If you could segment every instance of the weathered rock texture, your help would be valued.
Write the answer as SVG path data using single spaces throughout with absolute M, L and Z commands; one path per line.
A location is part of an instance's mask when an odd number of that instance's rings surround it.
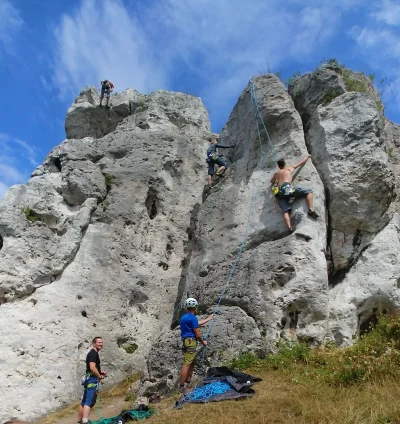
M 295 81 L 289 90 L 305 124 L 307 144 L 313 156 L 313 161 L 323 181 L 327 195 L 328 224 L 327 252 L 331 253 L 329 305 L 330 312 L 328 337 L 332 337 L 338 344 L 345 345 L 351 344 L 354 335 L 359 331 L 367 331 L 369 323 L 376 319 L 377 312 L 399 310 L 400 245 L 399 234 L 399 215 L 393 212 L 398 209 L 398 202 L 400 167 L 399 141 L 400 133 L 399 126 L 383 118 L 383 107 L 376 90 L 365 75 L 335 66 L 320 66 L 315 72 L 306 75 Z M 319 84 L 320 80 L 325 82 L 324 89 Z
M 98 335 L 104 336 L 103 366 L 109 370 L 111 383 L 121 380 L 128 371 L 142 368 L 144 358 L 151 346 L 151 339 L 165 322 L 171 321 L 177 286 L 182 272 L 182 262 L 187 253 L 191 213 L 201 201 L 204 178 L 204 153 L 207 143 L 204 139 L 210 132 L 207 114 L 199 99 L 180 93 L 156 92 L 146 98 L 147 110 L 131 109 L 115 130 L 115 124 L 97 130 L 97 124 L 106 116 L 115 117 L 114 106 L 108 111 L 93 106 L 97 95 L 94 89 L 84 89 L 67 117 L 74 139 L 68 139 L 52 150 L 27 184 L 12 187 L 0 203 L 0 231 L 4 244 L 0 252 L 0 356 L 1 360 L 0 377 L 7 400 L 2 402 L 0 421 L 13 416 L 33 418 L 81 396 L 79 377 L 84 371 L 83 361 L 92 338 Z M 129 108 L 139 95 L 133 91 L 127 91 L 124 102 L 117 103 L 118 111 Z M 132 356 L 123 347 L 134 344 L 139 345 L 139 351 Z M 114 105 L 120 97 L 111 99 Z
M 341 75 L 344 71 L 348 84 L 360 84 L 361 74 L 353 73 L 347 70 L 325 66 L 321 66 L 314 73 L 306 75 L 295 81 L 290 91 L 306 125 L 306 140 L 316 166 L 325 186 L 330 220 L 328 241 L 332 256 L 332 274 L 342 269 L 348 269 L 380 230 L 388 223 L 393 214 L 392 202 L 396 197 L 396 183 L 394 173 L 389 161 L 385 141 L 384 121 L 379 110 L 376 94 L 372 89 L 370 80 L 364 76 L 364 92 L 340 92 L 339 87 L 346 89 L 346 82 Z M 327 99 L 323 93 L 337 93 Z M 323 81 L 325 89 L 321 94 L 320 85 Z
M 316 197 L 315 206 L 321 217 L 317 222 L 309 220 L 304 200 L 295 202 L 297 233 L 290 236 L 280 213 L 276 209 L 269 181 L 276 169 L 275 157 L 264 133 L 262 141 L 262 158 L 254 119 L 249 86 L 243 91 L 221 135 L 221 143 L 228 145 L 237 143 L 228 155 L 233 164 L 227 173 L 221 189 L 214 188 L 196 214 L 192 253 L 183 293 L 198 298 L 202 311 L 215 304 L 222 293 L 224 293 L 216 322 L 212 329 L 210 346 L 207 350 L 206 363 L 215 365 L 233 358 L 240 351 L 255 351 L 265 354 L 274 350 L 276 341 L 281 337 L 298 339 L 314 343 L 321 343 L 327 331 L 328 305 L 328 278 L 325 259 L 326 233 L 324 197 L 323 185 L 311 161 L 302 169 L 296 181 L 298 185 L 313 188 Z M 283 84 L 273 74 L 254 79 L 260 109 L 276 151 L 290 162 L 297 163 L 307 154 L 301 120 Z M 172 365 L 177 360 L 169 354 L 178 344 L 179 333 L 165 335 L 150 356 L 147 388 L 162 389 L 176 383 L 177 371 Z M 227 286 L 227 279 L 248 228 L 247 242 L 232 279 Z M 168 378 L 164 369 L 173 370 Z M 162 374 L 166 377 L 158 384 L 158 379 Z M 302 235 L 311 237 L 308 241 Z
M 109 384 L 119 381 L 130 371 L 144 371 L 140 394 L 168 390 L 176 385 L 182 352 L 177 325 L 183 299 L 189 295 L 198 298 L 203 316 L 217 310 L 217 317 L 209 331 L 209 346 L 204 355 L 204 365 L 225 363 L 244 350 L 264 355 L 274 351 L 280 338 L 319 344 L 327 337 L 342 345 L 350 344 L 355 333 L 365 330 L 378 311 L 400 309 L 400 224 L 397 205 L 400 178 L 399 127 L 382 118 L 382 106 L 373 85 L 364 76 L 330 64 L 295 81 L 288 91 L 273 74 L 254 78 L 257 102 L 271 139 L 263 133 L 259 143 L 249 85 L 245 88 L 221 134 L 220 143 L 236 146 L 225 152 L 230 166 L 222 182 L 207 192 L 205 154 L 210 127 L 201 99 L 183 94 L 158 91 L 146 96 L 130 89 L 111 97 L 111 109 L 100 108 L 97 90 L 86 87 L 68 111 L 66 122 L 67 140 L 51 151 L 26 184 L 12 187 L 0 204 L 0 378 L 7 395 L 0 412 L 0 421 L 16 415 L 32 419 L 81 396 L 79 376 L 84 370 L 83 361 L 93 336 L 104 336 L 103 366 L 109 373 Z M 305 200 L 294 201 L 292 219 L 297 231 L 289 235 L 271 192 L 270 182 L 278 156 L 296 164 L 309 152 L 313 155 L 297 175 L 295 185 L 313 188 L 315 209 L 321 216 L 316 222 L 308 218 Z

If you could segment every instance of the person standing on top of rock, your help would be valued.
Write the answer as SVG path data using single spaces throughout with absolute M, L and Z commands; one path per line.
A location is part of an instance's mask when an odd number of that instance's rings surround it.
M 226 162 L 221 159 L 222 154 L 215 153 L 217 148 L 231 148 L 235 145 L 225 146 L 217 144 L 217 139 L 214 137 L 209 139 L 209 147 L 207 150 L 207 157 L 206 161 L 208 165 L 208 185 L 211 186 L 212 182 L 212 177 L 215 171 L 215 165 L 219 165 L 219 168 L 215 174 L 220 177 L 225 170 L 226 170 L 227 166 Z
M 109 80 L 105 80 L 101 81 L 101 89 L 100 104 L 100 108 L 102 105 L 102 101 L 105 96 L 106 98 L 106 107 L 109 107 L 109 101 L 111 92 L 114 90 L 114 84 Z
M 187 311 L 187 313 L 181 317 L 180 322 L 181 336 L 183 343 L 182 349 L 183 351 L 183 363 L 180 374 L 180 391 L 184 391 L 185 384 L 190 385 L 194 367 L 196 354 L 197 340 L 204 346 L 207 346 L 207 341 L 202 338 L 200 331 L 198 327 L 204 325 L 213 319 L 214 319 L 214 313 L 207 318 L 199 321 L 195 314 L 198 303 L 196 299 L 192 298 L 188 298 L 185 303 Z
M 88 353 L 86 357 L 86 373 L 83 384 L 84 386 L 84 391 L 83 398 L 78 410 L 78 423 L 87 424 L 91 408 L 95 405 L 98 392 L 98 388 L 99 382 L 104 385 L 104 379 L 107 375 L 107 373 L 101 370 L 99 352 L 103 346 L 103 341 L 101 337 L 95 337 L 92 341 L 92 348 Z
M 292 184 L 292 175 L 293 171 L 306 163 L 306 162 L 311 156 L 309 153 L 305 158 L 296 165 L 286 167 L 285 160 L 283 159 L 278 160 L 277 164 L 279 168 L 279 170 L 275 172 L 271 180 L 272 185 L 278 184 L 278 191 L 275 196 L 277 197 L 279 205 L 283 213 L 284 220 L 290 232 L 294 232 L 290 221 L 291 205 L 291 199 L 296 199 L 305 197 L 308 207 L 309 207 L 308 216 L 315 219 L 319 216 L 313 209 L 313 191 L 310 189 L 305 189 L 298 187 L 294 187 Z

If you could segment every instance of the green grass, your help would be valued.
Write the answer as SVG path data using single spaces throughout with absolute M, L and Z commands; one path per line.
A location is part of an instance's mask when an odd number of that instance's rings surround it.
M 367 84 L 363 81 L 355 78 L 351 76 L 350 72 L 346 69 L 342 67 L 342 75 L 346 85 L 347 90 L 351 92 L 366 92 L 367 90 Z
M 120 348 L 124 349 L 127 353 L 132 354 L 138 349 L 138 345 L 134 343 L 126 343 L 120 346 L 122 347 Z
M 323 103 L 324 105 L 328 105 L 334 99 L 340 95 L 334 89 L 330 89 L 325 95 L 323 99 Z
M 109 174 L 106 173 L 102 175 L 104 175 L 106 187 L 107 191 L 110 191 L 113 184 L 113 176 Z
M 257 359 L 250 353 L 240 355 L 232 364 L 243 369 L 249 367 L 286 371 L 290 371 L 298 381 L 311 380 L 337 385 L 346 386 L 379 380 L 383 380 L 390 377 L 394 378 L 399 374 L 400 360 L 400 315 L 382 315 L 375 329 L 359 338 L 354 345 L 345 349 L 340 348 L 331 343 L 316 349 L 312 349 L 304 344 L 284 342 L 279 345 L 277 353 L 264 359 Z
M 292 85 L 295 81 L 301 77 L 302 75 L 300 71 L 298 71 L 294 73 L 288 78 L 287 84 L 288 86 Z
M 21 208 L 22 211 L 25 215 L 26 219 L 32 223 L 39 221 L 41 221 L 41 219 L 39 215 L 32 209 L 29 207 L 25 207 Z

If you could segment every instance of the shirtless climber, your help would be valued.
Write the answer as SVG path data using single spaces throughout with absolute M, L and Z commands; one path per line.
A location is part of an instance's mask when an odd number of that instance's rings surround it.
M 214 319 L 214 315 L 210 315 L 208 318 L 199 321 L 195 314 L 198 303 L 196 299 L 192 298 L 188 298 L 185 303 L 187 313 L 181 317 L 180 322 L 181 336 L 183 343 L 182 347 L 184 359 L 180 375 L 180 392 L 184 391 L 185 384 L 190 385 L 195 362 L 197 342 L 198 340 L 203 346 L 207 346 L 207 341 L 202 338 L 200 331 L 198 327 L 204 325 L 208 322 Z
M 109 107 L 109 101 L 111 92 L 114 90 L 114 84 L 109 80 L 105 80 L 101 81 L 101 89 L 100 104 L 100 108 L 102 105 L 102 101 L 105 96 L 106 98 L 106 107 Z
M 209 147 L 207 150 L 207 157 L 206 161 L 208 165 L 208 185 L 211 186 L 212 182 L 212 178 L 214 174 L 215 170 L 215 164 L 219 165 L 219 168 L 214 175 L 221 176 L 226 169 L 227 165 L 225 161 L 221 159 L 222 154 L 215 153 L 217 148 L 231 148 L 235 145 L 225 146 L 217 144 L 217 139 L 212 137 L 209 141 Z
M 283 213 L 284 220 L 290 232 L 293 233 L 294 229 L 292 228 L 290 220 L 291 206 L 290 199 L 296 199 L 305 197 L 309 209 L 308 216 L 315 219 L 319 216 L 313 209 L 313 191 L 310 189 L 305 189 L 298 187 L 292 186 L 292 175 L 293 171 L 306 163 L 306 161 L 312 156 L 309 154 L 300 162 L 293 166 L 285 167 L 285 159 L 279 159 L 277 163 L 279 170 L 275 172 L 271 180 L 271 185 L 278 184 L 278 190 L 275 196 L 277 197 L 279 205 Z

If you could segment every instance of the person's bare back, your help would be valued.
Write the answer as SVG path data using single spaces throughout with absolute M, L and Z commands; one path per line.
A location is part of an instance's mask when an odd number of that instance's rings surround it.
M 287 167 L 283 169 L 279 169 L 279 170 L 275 172 L 274 176 L 278 183 L 278 185 L 279 187 L 283 185 L 285 183 L 291 183 L 292 181 L 292 173 L 294 169 L 293 167 Z

